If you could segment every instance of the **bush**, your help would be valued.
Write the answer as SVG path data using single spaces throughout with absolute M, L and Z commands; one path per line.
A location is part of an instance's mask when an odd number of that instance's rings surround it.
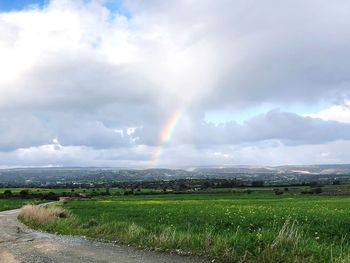
M 19 194 L 22 199 L 30 197 L 29 196 L 29 191 L 27 190 L 21 190 L 19 193 Z
M 275 196 L 276 195 L 282 195 L 284 192 L 279 189 L 274 189 Z
M 59 197 L 54 192 L 50 192 L 48 193 L 44 195 L 43 194 L 43 199 L 57 201 L 59 200 Z
M 315 192 L 311 191 L 301 191 L 301 194 L 312 194 Z
M 9 198 L 13 196 L 12 191 L 10 190 L 5 190 L 3 195 L 4 195 L 5 198 Z
M 316 194 L 319 194 L 323 192 L 322 189 L 323 188 L 317 187 L 319 188 L 316 188 L 312 191 Z

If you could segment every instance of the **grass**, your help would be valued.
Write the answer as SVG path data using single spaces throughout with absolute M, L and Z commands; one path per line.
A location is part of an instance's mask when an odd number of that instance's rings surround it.
M 21 207 L 26 204 L 34 202 L 34 200 L 28 199 L 25 200 L 17 198 L 11 198 L 9 199 L 0 199 L 0 211 L 10 210 L 12 209 L 16 209 Z
M 270 194 L 256 194 L 216 194 L 110 197 L 84 201 L 80 200 L 72 200 L 65 203 L 63 207 L 71 212 L 71 216 L 65 219 L 54 220 L 43 223 L 33 220 L 23 220 L 34 228 L 39 228 L 52 232 L 57 232 L 65 234 L 82 235 L 105 240 L 114 240 L 119 242 L 141 246 L 194 253 L 218 259 L 224 262 L 260 262 L 264 263 L 275 262 L 350 262 L 350 249 L 348 233 L 350 232 L 350 198 L 341 196 L 298 196 L 286 194 L 281 197 Z
M 19 215 L 20 218 L 24 218 L 27 220 L 29 220 L 41 223 L 46 223 L 54 220 L 58 218 L 65 218 L 67 217 L 67 213 L 63 208 L 58 206 L 38 205 L 25 205 L 25 206 L 21 208 Z

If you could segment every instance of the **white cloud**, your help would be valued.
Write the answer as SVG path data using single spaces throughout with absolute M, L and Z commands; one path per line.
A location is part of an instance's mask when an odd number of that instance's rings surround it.
M 174 111 L 180 109 L 185 112 L 168 146 L 174 160 L 164 155 L 163 164 L 174 165 L 185 158 L 192 164 L 206 163 L 206 161 L 239 163 L 263 160 L 267 163 L 288 161 L 287 155 L 292 153 L 291 160 L 303 162 L 330 160 L 350 161 L 343 156 L 333 158 L 335 150 L 329 151 L 328 147 L 341 147 L 336 141 L 349 140 L 350 104 L 340 105 L 339 101 L 349 98 L 349 37 L 346 33 L 350 24 L 350 4 L 344 0 L 333 3 L 326 1 L 299 1 L 253 3 L 241 0 L 230 1 L 186 0 L 167 2 L 156 0 L 144 1 L 126 0 L 121 3 L 130 16 L 109 9 L 99 0 L 86 1 L 52 0 L 43 8 L 29 8 L 14 12 L 1 12 L 0 17 L 0 147 L 3 163 L 43 165 L 87 165 L 94 163 L 101 165 L 148 165 L 165 124 Z M 209 111 L 237 111 L 269 103 L 279 106 L 298 104 L 316 104 L 321 100 L 335 105 L 323 111 L 302 116 L 287 112 L 273 111 L 256 116 L 241 124 L 232 121 L 216 125 L 205 122 L 205 113 Z M 324 154 L 318 159 L 311 157 L 317 144 Z M 263 149 L 260 144 L 273 141 L 282 145 Z M 303 159 L 298 159 L 304 149 L 310 149 L 310 154 Z M 240 146 L 238 156 L 225 151 Z M 256 157 L 248 159 L 249 154 Z
M 348 101 L 343 104 L 339 105 L 334 105 L 329 108 L 326 109 L 319 112 L 315 113 L 304 114 L 304 116 L 312 117 L 313 118 L 317 118 L 328 121 L 329 120 L 336 121 L 344 123 L 350 123 L 350 101 Z

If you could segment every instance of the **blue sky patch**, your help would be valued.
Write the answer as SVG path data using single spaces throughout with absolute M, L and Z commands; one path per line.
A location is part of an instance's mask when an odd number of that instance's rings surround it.
M 120 0 L 108 0 L 105 2 L 105 6 L 113 13 L 117 13 L 128 18 L 128 19 L 131 18 L 131 13 L 124 7 L 122 3 L 124 1 Z
M 49 2 L 46 0 L 1 0 L 0 3 L 0 10 L 1 12 L 14 11 L 25 9 L 31 7 L 37 7 L 41 8 L 47 4 Z
M 10 0 L 0 0 L 0 12 L 4 12 L 15 11 L 31 8 L 35 7 L 38 8 L 42 8 L 50 3 L 50 0 L 14 0 L 16 1 Z M 106 0 L 104 3 L 105 7 L 106 7 L 113 13 L 117 13 L 129 19 L 132 17 L 130 12 L 124 7 L 122 3 L 124 1 L 120 0 Z M 88 2 L 90 1 L 85 1 Z

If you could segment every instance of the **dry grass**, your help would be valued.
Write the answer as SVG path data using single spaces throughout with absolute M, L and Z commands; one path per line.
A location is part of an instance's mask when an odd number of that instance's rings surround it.
M 287 220 L 278 233 L 278 234 L 271 246 L 272 249 L 280 245 L 281 245 L 285 244 L 291 248 L 295 248 L 300 244 L 301 238 L 301 234 L 297 226 L 296 225 L 296 221 L 292 222 L 291 224 L 289 220 Z
M 276 262 L 282 262 L 286 263 L 293 262 L 293 263 L 300 262 L 312 262 L 312 255 L 308 255 L 304 253 L 304 249 L 306 245 L 304 241 L 304 237 L 298 226 L 296 221 L 291 222 L 290 220 L 287 220 L 281 228 L 273 241 L 270 245 L 267 245 L 261 254 L 261 262 L 265 263 Z
M 20 211 L 19 216 L 23 218 L 23 219 L 27 219 L 35 221 L 41 223 L 52 221 L 58 218 L 62 218 L 67 216 L 66 212 L 63 208 L 59 207 L 50 206 L 34 205 L 25 205 Z

